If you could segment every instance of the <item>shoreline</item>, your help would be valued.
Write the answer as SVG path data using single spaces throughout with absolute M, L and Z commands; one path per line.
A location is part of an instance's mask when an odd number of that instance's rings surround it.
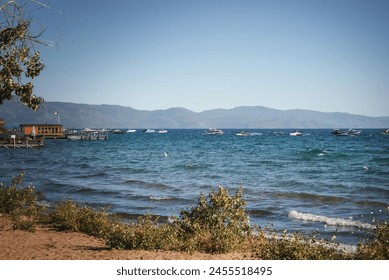
M 252 252 L 237 252 L 222 254 L 210 254 L 198 252 L 187 253 L 174 251 L 152 250 L 125 250 L 113 249 L 107 246 L 103 239 L 95 237 L 79 232 L 69 232 L 59 231 L 48 226 L 37 225 L 34 232 L 12 229 L 12 224 L 9 217 L 0 214 L 0 260 L 253 260 Z M 338 251 L 348 254 L 352 253 L 356 253 L 357 247 L 351 245 L 339 244 Z M 326 248 L 336 248 L 329 244 L 325 244 Z M 279 236 L 275 239 L 282 239 Z M 272 238 L 269 235 L 265 237 Z M 317 243 L 318 247 L 321 244 Z
M 9 260 L 154 260 L 275 260 L 368 259 L 388 259 L 388 245 L 389 227 L 387 223 L 377 224 L 373 236 L 351 252 L 340 243 L 305 235 L 283 231 L 282 235 L 272 232 L 270 236 L 266 230 L 249 226 L 249 217 L 244 208 L 246 203 L 242 198 L 243 188 L 239 189 L 235 195 L 229 195 L 226 189 L 219 187 L 218 192 L 213 191 L 207 196 L 201 193 L 197 207 L 182 212 L 173 224 L 159 224 L 157 220 L 150 215 L 139 217 L 137 223 L 126 224 L 103 210 L 98 210 L 67 200 L 59 203 L 49 211 L 38 205 L 38 197 L 33 187 L 17 188 L 22 182 L 24 173 L 15 178 L 9 187 L 1 187 L 0 198 L 1 213 L 0 218 L 0 259 Z M 335 234 L 332 240 L 336 239 Z

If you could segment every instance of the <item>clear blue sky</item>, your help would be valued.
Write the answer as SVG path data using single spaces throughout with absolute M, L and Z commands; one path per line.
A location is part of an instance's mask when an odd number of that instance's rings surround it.
M 369 0 L 234 0 L 120 0 L 116 1 L 68 0 L 50 0 L 50 6 L 65 15 L 47 10 L 37 11 L 34 19 L 47 28 L 44 39 L 55 40 L 60 38 L 58 47 L 40 48 L 41 56 L 47 67 L 36 81 L 36 94 L 42 96 L 48 101 L 62 101 L 78 103 L 122 105 L 145 110 L 166 109 L 172 107 L 184 107 L 197 112 L 209 109 L 259 105 L 279 109 L 308 109 L 326 112 L 344 112 L 374 116 L 389 116 L 389 1 Z

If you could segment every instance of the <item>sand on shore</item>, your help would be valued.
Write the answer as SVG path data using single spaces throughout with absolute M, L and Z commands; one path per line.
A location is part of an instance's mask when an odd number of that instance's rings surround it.
M 249 257 L 242 253 L 216 254 L 215 255 L 195 252 L 191 254 L 179 252 L 161 251 L 123 250 L 112 249 L 106 246 L 103 240 L 80 233 L 74 232 L 60 232 L 46 227 L 38 226 L 35 232 L 31 232 L 18 230 L 13 230 L 9 218 L 0 214 L 0 260 L 143 260 L 229 260 L 248 259 Z

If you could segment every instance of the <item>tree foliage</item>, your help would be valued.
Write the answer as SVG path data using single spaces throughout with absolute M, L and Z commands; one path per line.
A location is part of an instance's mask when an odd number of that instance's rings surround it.
M 28 2 L 40 4 L 32 0 L 16 1 L 6 1 L 0 0 L 0 106 L 4 101 L 15 99 L 20 100 L 23 104 L 36 111 L 43 102 L 43 98 L 33 94 L 33 90 L 34 86 L 31 80 L 39 76 L 45 65 L 41 61 L 39 52 L 35 50 L 34 46 L 41 43 L 38 38 L 42 35 L 42 31 L 35 35 L 31 34 L 31 25 L 32 19 L 31 15 L 27 12 Z

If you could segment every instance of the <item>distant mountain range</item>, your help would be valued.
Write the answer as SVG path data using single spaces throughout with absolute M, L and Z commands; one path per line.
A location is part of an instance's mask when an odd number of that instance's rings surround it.
M 217 109 L 204 111 L 199 113 L 183 108 L 172 108 L 165 110 L 144 111 L 117 105 L 94 105 L 57 102 L 46 102 L 44 107 L 36 112 L 14 102 L 6 102 L 0 106 L 0 118 L 4 119 L 7 127 L 11 127 L 29 123 L 57 123 L 58 119 L 55 112 L 59 112 L 59 121 L 67 128 L 164 128 L 231 128 L 287 128 L 389 128 L 389 116 L 381 117 L 372 117 L 342 113 L 329 113 L 307 110 L 279 110 L 258 106 L 237 107 L 232 109 Z

